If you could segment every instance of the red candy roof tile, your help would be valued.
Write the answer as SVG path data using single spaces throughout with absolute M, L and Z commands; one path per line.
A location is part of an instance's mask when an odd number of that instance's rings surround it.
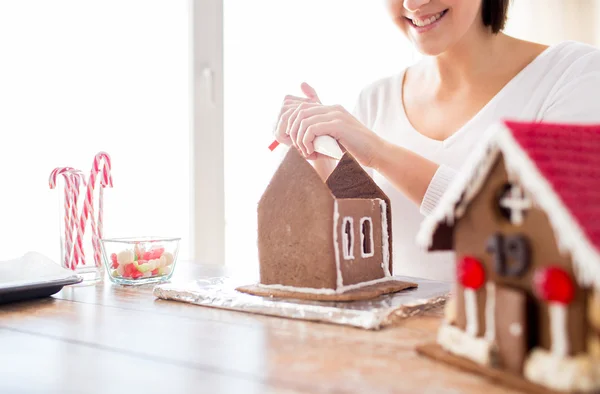
M 514 139 L 531 159 L 540 173 L 552 187 L 554 191 L 596 248 L 600 250 L 600 126 L 585 126 L 505 122 Z

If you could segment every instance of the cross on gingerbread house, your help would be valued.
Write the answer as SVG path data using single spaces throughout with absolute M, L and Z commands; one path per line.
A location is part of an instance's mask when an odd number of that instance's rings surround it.
M 500 380 L 527 391 L 539 391 L 540 387 L 565 392 L 594 392 L 600 390 L 600 126 L 505 122 L 494 127 L 482 149 L 471 157 L 461 178 L 454 182 L 432 214 L 425 219 L 418 237 L 418 243 L 430 250 L 454 250 L 456 255 L 456 283 L 453 301 L 448 302 L 444 322 L 438 332 L 437 343 L 421 346 L 418 350 L 422 353 Z

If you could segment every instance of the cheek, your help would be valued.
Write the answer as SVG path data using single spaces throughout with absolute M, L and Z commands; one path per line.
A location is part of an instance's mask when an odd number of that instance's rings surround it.
M 386 6 L 390 17 L 393 23 L 401 30 L 404 35 L 408 35 L 408 27 L 406 23 L 405 19 L 403 15 L 404 9 L 403 4 L 403 0 L 386 0 Z
M 481 22 L 480 13 L 481 15 L 481 10 L 482 0 L 448 0 L 443 2 L 453 9 L 453 15 L 454 23 L 461 26 L 470 26 L 476 22 Z

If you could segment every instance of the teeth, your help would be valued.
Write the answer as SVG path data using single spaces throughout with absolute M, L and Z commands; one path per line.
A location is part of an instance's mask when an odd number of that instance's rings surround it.
M 426 26 L 431 24 L 438 20 L 442 17 L 443 13 L 444 12 L 440 12 L 440 13 L 434 15 L 430 17 L 423 20 L 416 19 L 412 19 L 412 23 L 417 26 L 420 27 Z

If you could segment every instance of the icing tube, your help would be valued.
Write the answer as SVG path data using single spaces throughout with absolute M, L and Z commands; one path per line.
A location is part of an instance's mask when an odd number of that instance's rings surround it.
M 486 295 L 485 318 L 485 339 L 492 342 L 495 338 L 495 282 L 488 282 L 486 285 Z
M 567 357 L 569 350 L 569 348 L 566 323 L 567 325 L 567 312 L 566 305 L 557 302 L 553 302 L 549 304 L 550 323 L 551 345 L 551 350 L 552 354 L 558 357 L 563 358 Z
M 334 138 L 327 135 L 323 135 L 315 138 L 314 143 L 313 141 L 315 151 L 322 154 L 333 158 L 339 160 L 342 158 L 343 154 L 342 150 L 337 142 Z
M 477 306 L 477 302 L 475 290 L 471 288 L 465 288 L 464 291 L 465 304 L 466 324 L 466 333 L 474 337 L 476 336 L 479 328 L 478 325 Z

